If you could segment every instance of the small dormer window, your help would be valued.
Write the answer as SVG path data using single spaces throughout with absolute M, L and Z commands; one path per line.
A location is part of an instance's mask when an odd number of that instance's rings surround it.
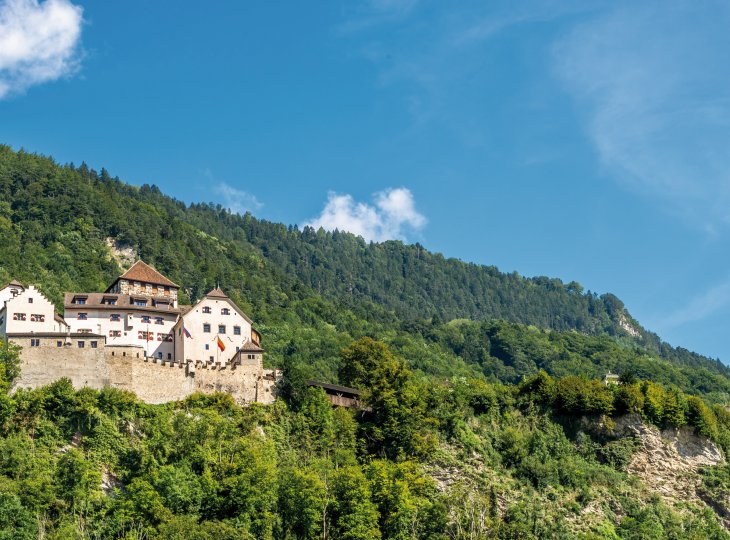
M 72 304 L 83 305 L 87 304 L 86 303 L 87 297 L 75 296 L 72 300 Z

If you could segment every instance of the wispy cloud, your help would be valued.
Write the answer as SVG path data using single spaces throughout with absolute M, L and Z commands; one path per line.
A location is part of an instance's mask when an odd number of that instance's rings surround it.
M 381 88 L 400 87 L 404 107 L 410 114 L 412 121 L 411 129 L 416 131 L 434 125 L 447 129 L 469 147 L 484 147 L 492 134 L 491 109 L 498 107 L 487 98 L 496 80 L 489 75 L 494 68 L 493 39 L 515 26 L 556 19 L 589 9 L 593 2 L 569 0 L 537 0 L 517 3 L 508 1 L 466 3 L 432 4 L 393 0 L 381 3 L 396 5 L 382 12 L 373 7 L 373 2 L 366 3 L 365 15 L 357 12 L 340 27 L 346 29 L 342 37 L 356 41 L 363 56 L 376 67 Z
M 392 239 L 405 239 L 405 231 L 420 231 L 427 223 L 426 218 L 416 210 L 414 198 L 410 190 L 406 188 L 394 188 L 375 193 L 373 204 L 356 202 L 351 195 L 345 194 L 329 193 L 327 202 L 321 214 L 316 218 L 305 224 L 316 229 L 322 228 L 332 231 L 336 230 L 347 231 L 360 236 L 369 241 L 382 241 Z
M 67 0 L 48 0 L 42 3 L 35 0 L 0 0 L 0 99 L 23 92 L 32 86 L 55 80 L 75 73 L 79 67 L 81 29 L 83 22 L 83 9 Z
M 215 184 L 214 190 L 223 200 L 222 205 L 233 213 L 244 214 L 248 211 L 258 210 L 264 205 L 253 195 L 245 191 L 236 188 L 224 182 L 219 182 Z
M 418 0 L 365 0 L 367 1 L 357 3 L 349 12 L 345 20 L 335 29 L 341 34 L 348 34 L 361 31 L 388 22 L 398 21 L 409 15 L 414 9 L 418 3 Z
M 723 2 L 635 2 L 617 3 L 575 27 L 556 44 L 554 52 L 556 72 L 585 115 L 588 132 L 607 171 L 632 189 L 654 199 L 668 210 L 695 225 L 710 231 L 730 223 L 730 77 L 726 55 L 730 47 L 730 6 Z
M 684 305 L 657 319 L 654 323 L 658 328 L 667 329 L 675 328 L 690 323 L 703 320 L 730 306 L 730 279 L 729 279 L 693 297 Z

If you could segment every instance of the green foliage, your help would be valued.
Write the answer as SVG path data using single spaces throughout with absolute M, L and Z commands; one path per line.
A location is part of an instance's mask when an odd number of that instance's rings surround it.
M 35 520 L 33 515 L 27 508 L 23 507 L 19 498 L 15 495 L 7 493 L 0 493 L 0 540 L 33 540 L 37 538 L 37 529 Z
M 5 392 L 9 389 L 13 381 L 20 375 L 20 356 L 19 358 L 20 347 L 0 338 L 0 392 Z
M 165 196 L 155 186 L 132 187 L 86 166 L 58 166 L 47 158 L 0 147 L 0 282 L 13 277 L 36 285 L 60 307 L 66 290 L 102 290 L 121 270 L 108 249 L 107 237 L 137 253 L 186 289 L 181 300 L 191 302 L 219 283 L 256 322 L 266 340 L 267 362 L 285 370 L 279 401 L 271 406 L 240 407 L 227 395 L 195 395 L 180 403 L 151 406 L 117 389 L 75 391 L 67 379 L 37 390 L 6 393 L 17 374 L 17 349 L 0 344 L 0 538 L 214 539 L 309 539 L 658 538 L 728 538 L 709 509 L 672 507 L 652 498 L 624 470 L 636 447 L 633 439 L 613 439 L 584 431 L 585 422 L 610 424 L 609 414 L 636 413 L 662 427 L 689 424 L 730 451 L 730 413 L 721 405 L 730 401 L 730 370 L 720 363 L 665 344 L 633 322 L 618 297 L 585 292 L 580 284 L 501 273 L 495 268 L 467 264 L 397 242 L 368 244 L 350 234 L 298 229 L 238 215 L 211 204 L 188 205 Z M 311 378 L 360 387 L 366 409 L 333 409 L 324 393 L 305 384 Z M 728 471 L 715 467 L 705 472 L 703 499 L 727 500 Z M 622 373 L 620 386 L 606 387 L 600 381 L 607 371 Z M 622 319 L 636 326 L 641 336 L 633 339 L 620 327 Z
M 400 459 L 411 456 L 426 456 L 431 452 L 435 444 L 435 438 L 429 427 L 426 417 L 424 394 L 425 388 L 416 381 L 404 361 L 395 357 L 386 345 L 365 336 L 342 351 L 342 362 L 340 370 L 340 377 L 345 383 L 361 387 L 364 391 L 363 401 L 367 408 L 364 413 L 365 421 L 361 424 L 370 452 L 394 459 Z
M 694 426 L 698 434 L 705 436 L 714 440 L 718 440 L 719 436 L 719 428 L 717 418 L 711 409 L 697 396 L 691 396 L 686 399 L 687 407 L 687 417 L 688 423 Z

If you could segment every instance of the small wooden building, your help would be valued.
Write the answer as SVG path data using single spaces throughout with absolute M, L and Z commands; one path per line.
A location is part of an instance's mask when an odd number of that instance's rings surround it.
M 322 388 L 329 398 L 333 406 L 336 406 L 352 408 L 361 408 L 360 398 L 361 394 L 360 390 L 352 388 L 311 380 L 307 382 L 310 387 Z

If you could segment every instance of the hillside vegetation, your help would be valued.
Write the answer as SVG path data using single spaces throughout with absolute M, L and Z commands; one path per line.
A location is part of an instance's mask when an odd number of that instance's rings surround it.
M 442 384 L 419 378 L 382 343 L 364 337 L 341 352 L 341 380 L 365 389 L 365 410 L 333 409 L 322 391 L 299 384 L 296 370 L 289 371 L 283 399 L 270 406 L 238 407 L 228 395 L 195 395 L 180 403 L 153 406 L 141 403 L 130 394 L 115 389 L 74 391 L 66 379 L 42 389 L 5 394 L 16 360 L 12 347 L 0 355 L 3 387 L 0 398 L 0 537 L 17 540 L 116 539 L 205 540 L 248 539 L 445 540 L 520 539 L 730 539 L 716 514 L 700 501 L 663 501 L 625 471 L 640 440 L 616 436 L 605 429 L 614 414 L 635 413 L 663 427 L 687 425 L 729 450 L 730 416 L 721 408 L 711 409 L 699 399 L 648 381 L 625 381 L 615 388 L 577 377 L 554 379 L 542 371 L 518 387 L 460 378 Z M 713 467 L 702 494 L 713 507 L 722 508 L 727 491 L 725 467 Z
M 0 342 L 0 539 L 273 539 L 404 540 L 573 538 L 592 539 L 728 539 L 728 465 L 684 472 L 698 486 L 696 496 L 661 498 L 627 470 L 641 441 L 612 431 L 616 418 L 629 414 L 648 425 L 690 432 L 699 444 L 730 451 L 730 370 L 719 362 L 666 344 L 639 326 L 616 296 L 584 292 L 580 285 L 542 277 L 528 278 L 454 260 L 397 242 L 370 244 L 347 233 L 302 230 L 234 214 L 212 204 L 187 205 L 162 194 L 153 186 L 134 187 L 84 166 L 60 166 L 48 158 L 0 146 L 0 283 L 13 278 L 38 285 L 61 309 L 63 291 L 100 291 L 122 271 L 108 243 L 131 249 L 183 287 L 181 302 L 194 301 L 218 283 L 255 321 L 264 337 L 268 363 L 285 370 L 275 405 L 240 407 L 227 395 L 196 395 L 183 402 L 152 406 L 116 389 L 74 391 L 67 379 L 34 391 L 7 392 L 18 370 L 18 350 Z M 362 388 L 364 410 L 333 409 L 323 392 L 305 385 L 310 377 Z M 621 374 L 620 385 L 607 387 L 599 381 L 608 370 Z
M 676 385 L 684 391 L 702 394 L 719 403 L 730 398 L 730 370 L 718 361 L 666 345 L 631 318 L 618 297 L 584 292 L 581 285 L 543 277 L 527 278 L 443 257 L 418 246 L 399 242 L 369 243 L 348 233 L 303 230 L 232 213 L 218 206 L 199 204 L 188 205 L 164 195 L 155 186 L 134 187 L 86 166 L 60 165 L 44 157 L 0 146 L 0 282 L 14 278 L 37 285 L 61 308 L 63 291 L 101 291 L 121 271 L 107 244 L 107 238 L 132 249 L 184 288 L 182 302 L 198 298 L 218 283 L 257 322 L 265 337 L 269 364 L 282 366 L 285 358 L 306 364 L 312 376 L 336 382 L 340 348 L 365 334 L 383 339 L 420 372 L 441 377 L 481 375 L 492 381 L 515 382 L 542 369 L 556 375 L 577 374 L 594 377 L 632 367 L 643 377 Z M 627 325 L 640 335 L 634 338 L 624 329 Z

